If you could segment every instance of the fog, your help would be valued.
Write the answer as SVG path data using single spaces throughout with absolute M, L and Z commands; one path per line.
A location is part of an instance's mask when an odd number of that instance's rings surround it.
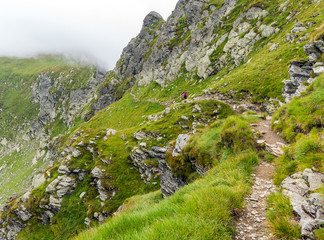
M 166 20 L 175 7 L 177 0 L 67 0 L 0 0 L 0 56 L 30 57 L 40 54 L 62 54 L 85 59 L 108 69 L 114 68 L 116 62 L 120 56 L 123 49 L 131 39 L 138 34 L 142 26 L 143 20 L 150 11 L 158 11 Z

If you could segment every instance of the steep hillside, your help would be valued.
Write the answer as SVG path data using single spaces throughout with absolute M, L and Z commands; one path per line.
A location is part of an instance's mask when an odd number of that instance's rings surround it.
M 41 57 L 25 59 L 1 58 L 0 83 L 1 88 L 0 97 L 0 180 L 0 190 L 1 202 L 6 201 L 11 194 L 27 190 L 36 172 L 45 170 L 54 160 L 51 146 L 53 137 L 63 133 L 71 127 L 83 121 L 90 112 L 92 102 L 94 102 L 99 91 L 109 78 L 98 72 L 95 67 L 81 64 L 76 61 L 58 56 L 41 56 Z M 98 109 L 105 107 L 110 103 L 104 103 Z M 114 98 L 113 93 L 105 98 Z M 37 176 L 33 183 L 37 185 Z
M 323 89 L 324 3 L 319 0 L 284 1 L 212 0 L 180 0 L 170 17 L 165 21 L 157 12 L 152 12 L 145 18 L 140 33 L 125 47 L 115 69 L 104 74 L 92 67 L 78 64 L 68 64 L 61 59 L 51 57 L 40 59 L 3 59 L 3 89 L 0 95 L 1 150 L 0 155 L 1 192 L 4 204 L 0 216 L 0 239 L 6 239 L 149 239 L 238 239 L 239 221 L 245 213 L 253 219 L 255 225 L 264 225 L 261 235 L 265 238 L 274 235 L 279 238 L 294 239 L 320 239 L 324 232 L 320 229 L 323 210 L 321 203 L 321 182 L 323 178 Z M 278 193 L 271 195 L 268 202 L 268 219 L 257 219 L 247 207 L 247 201 L 259 201 L 251 197 L 258 182 L 257 165 L 272 166 L 272 160 L 275 167 L 274 183 L 278 186 Z M 303 181 L 303 206 L 297 205 L 292 186 L 298 184 L 294 181 Z M 298 227 L 293 220 L 294 212 L 300 222 Z M 184 90 L 190 94 L 186 101 L 182 96 Z M 32 177 L 34 187 L 25 186 Z M 274 133 L 270 128 L 272 112 Z M 266 196 L 257 196 L 262 198 L 263 210 Z M 245 231 L 250 239 L 257 237 Z M 245 226 L 249 231 L 256 226 Z M 287 143 L 276 135 L 281 134 Z M 267 174 L 271 177 L 271 167 Z

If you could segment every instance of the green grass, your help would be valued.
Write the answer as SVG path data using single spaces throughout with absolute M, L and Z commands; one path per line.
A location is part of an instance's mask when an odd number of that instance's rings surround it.
M 324 147 L 324 142 L 322 137 L 323 131 L 319 132 L 314 131 L 308 135 L 300 136 L 296 143 L 285 149 L 284 155 L 277 159 L 275 162 L 276 167 L 274 179 L 275 184 L 278 185 L 288 176 L 294 173 L 302 171 L 307 168 L 311 168 L 314 167 L 320 171 L 323 171 Z
M 86 129 L 93 128 L 97 129 L 99 128 L 104 129 L 109 127 L 118 130 L 129 128 L 136 126 L 143 121 L 143 116 L 147 117 L 148 116 L 154 113 L 162 111 L 165 107 L 157 103 L 145 102 L 147 101 L 139 102 L 135 102 L 133 98 L 130 94 L 126 94 L 121 100 L 111 105 L 107 108 L 101 111 L 103 114 L 98 114 L 93 117 L 90 121 L 82 125 L 80 129 Z
M 289 199 L 285 197 L 282 193 L 272 193 L 267 200 L 268 208 L 267 217 L 273 232 L 275 236 L 280 239 L 293 240 L 301 238 L 301 230 L 299 226 L 295 223 L 293 221 L 295 217 L 294 216 L 292 207 L 291 207 Z
M 169 198 L 162 200 L 160 192 L 153 193 L 140 197 L 136 197 L 135 201 L 131 199 L 125 206 L 126 210 L 103 225 L 81 234 L 76 239 L 142 239 L 232 239 L 234 232 L 232 211 L 242 207 L 243 197 L 247 192 L 249 188 L 249 174 L 253 171 L 253 167 L 257 160 L 257 156 L 253 153 L 248 152 L 231 156 L 221 162 L 213 169 L 209 172 L 207 176 L 183 188 Z M 242 168 L 242 163 L 249 166 L 248 168 Z
M 13 151 L 13 152 L 4 156 L 0 160 L 0 166 L 6 166 L 0 173 L 1 184 L 0 185 L 0 196 L 9 196 L 14 193 L 20 193 L 28 187 L 31 180 L 31 176 L 36 172 L 40 170 L 45 170 L 49 162 L 43 162 L 43 159 L 41 159 L 34 165 L 32 165 L 32 160 L 36 153 L 39 143 L 34 140 L 24 144 L 20 146 L 20 152 Z M 2 203 L 8 199 L 5 198 L 0 201 Z
M 293 99 L 290 103 L 285 105 L 276 112 L 273 118 L 273 126 L 274 130 L 281 132 L 281 134 L 288 142 L 292 142 L 296 141 L 296 138 L 300 133 L 305 134 L 309 133 L 313 128 L 323 128 L 324 114 L 324 74 L 318 77 L 312 85 L 308 87 L 307 91 L 303 93 L 300 97 Z
M 108 220 L 105 224 L 80 234 L 76 239 L 166 239 L 232 239 L 235 232 L 233 224 L 233 212 L 242 207 L 244 196 L 249 191 L 250 183 L 250 175 L 253 173 L 255 164 L 258 162 L 258 158 L 251 145 L 249 150 L 239 151 L 230 150 L 224 147 L 220 148 L 216 147 L 222 140 L 220 136 L 225 127 L 228 127 L 227 122 L 235 121 L 238 123 L 257 120 L 252 117 L 242 117 L 236 116 L 220 121 L 194 136 L 192 142 L 198 142 L 202 147 L 204 142 L 209 144 L 206 149 L 215 150 L 213 164 L 205 177 L 199 179 L 181 189 L 169 198 L 163 199 L 160 192 L 156 192 L 141 196 L 136 196 L 126 201 L 123 206 L 122 211 L 118 216 Z M 198 147 L 196 151 L 204 151 L 205 149 Z M 185 157 L 188 149 L 183 151 Z

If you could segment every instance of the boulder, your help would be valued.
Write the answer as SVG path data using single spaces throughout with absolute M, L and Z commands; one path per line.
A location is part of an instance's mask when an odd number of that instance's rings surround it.
M 97 167 L 96 167 L 91 171 L 91 175 L 95 178 L 99 179 L 103 177 L 104 177 L 105 173 L 105 170 L 103 169 L 101 169 Z
M 58 168 L 58 172 L 61 174 L 65 175 L 69 175 L 71 172 L 67 166 L 66 165 L 62 165 Z
M 181 151 L 189 141 L 190 137 L 190 135 L 188 134 L 180 134 L 177 139 L 176 141 L 176 145 L 174 150 L 172 154 L 173 157 L 178 156 L 181 152 Z
M 46 181 L 45 177 L 46 176 L 42 173 L 38 174 L 35 174 L 32 181 L 32 187 L 35 188 L 39 187 L 41 185 Z
M 72 193 L 75 187 L 76 183 L 75 179 L 64 175 L 57 178 L 61 178 L 59 182 L 56 187 L 56 192 L 58 197 L 60 197 L 60 198 L 64 196 Z

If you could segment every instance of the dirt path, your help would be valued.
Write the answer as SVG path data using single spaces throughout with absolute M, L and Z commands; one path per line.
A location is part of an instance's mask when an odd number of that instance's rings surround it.
M 268 240 L 275 239 L 270 232 L 268 226 L 266 219 L 266 199 L 269 195 L 269 194 L 275 190 L 275 186 L 273 184 L 272 179 L 274 168 L 272 164 L 263 161 L 260 165 L 256 167 L 256 174 L 252 175 L 254 182 L 251 193 L 245 200 L 245 208 L 238 218 L 236 225 L 237 231 L 238 233 L 235 239 L 246 240 Z M 269 116 L 267 119 L 251 125 L 254 129 L 262 133 L 262 137 L 257 141 L 260 143 L 265 145 L 267 150 L 275 155 L 280 156 L 282 153 L 281 147 L 285 146 L 285 141 L 271 130 L 271 119 Z
M 132 89 L 130 93 L 132 95 L 135 102 L 138 102 L 139 100 L 135 95 L 134 93 L 133 95 Z
M 274 166 L 270 163 L 263 161 L 256 168 L 256 173 L 252 175 L 254 182 L 251 193 L 245 200 L 245 207 L 236 221 L 237 234 L 234 239 L 245 240 L 275 240 L 269 229 L 266 218 L 266 199 L 275 189 L 272 179 L 274 170 Z M 258 144 L 262 145 L 264 144 L 267 151 L 278 157 L 283 154 L 282 148 L 286 145 L 285 141 L 274 132 L 271 130 L 271 117 L 251 125 L 254 129 L 263 135 L 257 141 Z M 260 106 L 246 102 L 238 102 L 227 98 L 220 94 L 216 93 L 214 94 L 207 94 L 196 97 L 195 98 L 186 100 L 186 102 L 194 102 L 202 100 L 215 100 L 223 102 L 229 105 L 238 113 L 242 113 L 242 111 L 249 110 L 260 112 Z M 159 102 L 159 103 L 170 108 L 170 103 Z M 131 93 L 135 101 L 139 101 L 132 92 Z M 147 100 L 151 102 L 158 102 L 154 100 Z

